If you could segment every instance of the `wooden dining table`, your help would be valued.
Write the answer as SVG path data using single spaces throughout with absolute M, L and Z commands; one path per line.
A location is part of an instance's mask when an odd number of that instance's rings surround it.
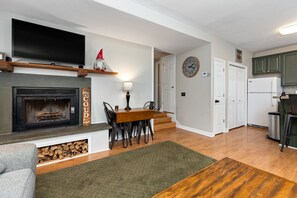
M 138 108 L 134 108 L 130 110 L 120 109 L 115 111 L 116 115 L 116 123 L 123 123 L 137 121 L 144 120 L 148 120 L 153 118 L 154 116 L 154 111 L 149 109 Z
M 137 141 L 139 145 L 140 140 L 141 130 L 142 129 L 144 129 L 145 137 L 145 143 L 148 143 L 149 139 L 149 133 L 151 133 L 153 140 L 153 131 L 151 127 L 151 125 L 149 125 L 149 127 L 148 138 L 146 135 L 146 129 L 144 121 L 148 122 L 154 117 L 154 110 L 148 109 L 138 108 L 134 108 L 130 110 L 121 109 L 117 110 L 115 110 L 116 116 L 116 122 L 117 124 L 121 124 L 125 123 L 129 125 L 128 126 L 125 130 L 127 130 L 129 135 L 129 141 L 131 146 L 132 144 L 131 140 L 132 134 L 132 123 L 138 121 L 143 121 L 139 123 L 137 128 L 139 129 L 137 131 L 138 137 Z

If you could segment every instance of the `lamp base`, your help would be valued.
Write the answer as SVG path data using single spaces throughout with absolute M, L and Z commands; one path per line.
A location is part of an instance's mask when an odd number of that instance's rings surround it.
M 130 96 L 129 91 L 127 91 L 126 98 L 127 102 L 127 106 L 126 106 L 125 110 L 131 110 L 130 106 L 129 108 L 129 104 Z

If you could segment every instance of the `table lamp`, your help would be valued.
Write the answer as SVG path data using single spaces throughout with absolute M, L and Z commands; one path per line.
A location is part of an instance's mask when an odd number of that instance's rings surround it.
M 127 106 L 126 106 L 125 110 L 131 110 L 131 108 L 129 106 L 130 95 L 129 92 L 132 91 L 133 83 L 129 81 L 125 81 L 123 84 L 123 91 L 127 92 L 126 97 L 127 102 Z

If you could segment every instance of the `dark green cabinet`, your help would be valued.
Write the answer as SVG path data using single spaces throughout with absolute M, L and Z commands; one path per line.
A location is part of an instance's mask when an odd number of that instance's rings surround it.
M 290 51 L 292 52 L 287 52 L 283 53 L 270 55 L 266 56 L 253 58 L 253 75 L 272 74 L 282 73 L 282 86 L 297 86 L 297 51 Z
M 267 59 L 267 73 L 280 73 L 281 71 L 281 55 L 271 55 L 273 56 L 268 56 Z
M 295 52 L 284 53 L 282 56 L 282 85 L 284 86 L 297 85 L 297 51 L 293 51 Z
M 281 71 L 281 55 L 273 55 L 269 56 L 254 58 L 253 61 L 253 75 L 267 74 L 274 73 L 280 73 Z
M 267 62 L 266 57 L 261 57 L 259 58 L 254 58 L 253 61 L 253 75 L 264 74 L 266 73 L 267 68 L 267 64 L 266 64 Z

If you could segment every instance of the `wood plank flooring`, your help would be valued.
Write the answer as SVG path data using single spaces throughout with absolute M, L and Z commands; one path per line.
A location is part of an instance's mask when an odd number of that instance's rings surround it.
M 194 150 L 219 160 L 228 157 L 257 168 L 271 173 L 295 182 L 297 183 L 297 150 L 288 148 L 285 148 L 284 152 L 279 152 L 279 143 L 266 138 L 267 133 L 267 129 L 262 129 L 251 127 L 242 127 L 232 130 L 228 133 L 218 135 L 212 138 L 200 135 L 181 129 L 173 129 L 163 130 L 155 133 L 154 141 L 150 141 L 147 145 L 143 141 L 143 137 L 141 142 L 138 146 L 135 139 L 133 142 L 133 146 L 129 146 L 128 148 L 123 148 L 121 142 L 115 143 L 113 150 L 102 152 L 65 161 L 43 166 L 37 167 L 37 174 L 40 174 L 79 164 L 124 152 L 152 144 L 170 140 Z

